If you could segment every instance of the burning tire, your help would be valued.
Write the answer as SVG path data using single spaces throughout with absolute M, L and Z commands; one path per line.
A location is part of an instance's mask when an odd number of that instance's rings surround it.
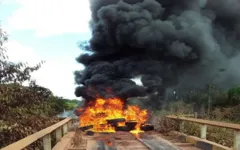
M 118 118 L 116 119 L 111 119 L 107 120 L 107 123 L 110 124 L 116 124 L 120 122 L 125 122 L 125 118 Z
M 128 130 L 134 130 L 136 125 L 137 125 L 137 122 L 131 121 L 130 122 L 126 122 L 126 126 L 130 129 Z
M 114 129 L 117 131 L 128 131 L 126 132 L 131 131 L 128 126 L 118 126 Z
M 141 130 L 146 131 L 150 131 L 154 130 L 154 126 L 150 124 L 145 124 L 147 125 L 142 125 L 141 128 Z
M 79 127 L 80 130 L 85 131 L 93 128 L 93 125 L 91 125 L 87 126 Z
M 107 123 L 116 128 L 118 125 L 118 123 L 125 122 L 125 118 L 116 118 L 118 119 L 113 119 L 107 120 Z
M 92 131 L 88 131 L 87 130 L 86 135 L 91 136 L 95 135 L 94 134 L 94 132 Z

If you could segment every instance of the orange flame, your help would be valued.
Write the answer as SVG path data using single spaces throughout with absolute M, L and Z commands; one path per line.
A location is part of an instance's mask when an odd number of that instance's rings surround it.
M 120 127 L 125 126 L 125 122 L 118 122 L 118 126 Z
M 84 109 L 78 109 L 82 112 L 80 116 L 80 122 L 79 126 L 81 127 L 86 126 L 93 125 L 93 129 L 91 129 L 95 132 L 115 132 L 115 128 L 109 124 L 108 125 L 107 120 L 114 119 L 123 118 L 127 121 L 133 121 L 137 122 L 137 125 L 135 126 L 135 130 L 130 132 L 138 133 L 141 132 L 140 126 L 147 121 L 148 117 L 148 115 L 147 110 L 142 110 L 137 106 L 127 106 L 126 110 L 125 108 L 124 110 L 124 102 L 120 99 L 116 98 L 102 99 L 99 98 Z M 119 121 L 118 126 L 125 126 L 125 122 L 120 122 Z

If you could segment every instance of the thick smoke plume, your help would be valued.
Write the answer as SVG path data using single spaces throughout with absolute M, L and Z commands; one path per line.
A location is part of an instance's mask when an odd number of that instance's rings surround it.
M 76 58 L 78 62 L 84 64 L 86 68 L 82 71 L 75 72 L 75 80 L 80 86 L 76 88 L 75 96 L 81 96 L 87 100 L 92 100 L 98 97 L 103 97 L 116 96 L 124 99 L 135 96 L 143 96 L 149 93 L 164 93 L 165 88 L 177 86 L 184 89 L 191 88 L 200 88 L 205 86 L 220 74 L 218 70 L 225 69 L 220 81 L 223 83 L 231 76 L 231 82 L 240 82 L 235 77 L 240 78 L 236 74 L 236 67 L 229 67 L 228 64 L 235 65 L 240 64 L 240 60 L 236 58 L 240 48 L 240 31 L 240 0 L 90 0 L 92 16 L 91 25 L 92 37 L 89 42 L 91 44 L 86 48 L 90 52 Z M 137 85 L 129 79 L 140 76 L 143 86 Z

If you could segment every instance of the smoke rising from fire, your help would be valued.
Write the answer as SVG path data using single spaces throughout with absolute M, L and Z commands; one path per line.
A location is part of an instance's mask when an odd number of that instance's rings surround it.
M 91 25 L 92 37 L 89 42 L 91 45 L 86 48 L 91 54 L 87 53 L 78 57 L 77 61 L 85 65 L 86 68 L 82 71 L 75 72 L 75 80 L 80 86 L 76 88 L 75 92 L 76 96 L 81 96 L 87 100 L 91 100 L 97 97 L 107 97 L 116 96 L 124 99 L 135 96 L 143 96 L 149 93 L 156 93 L 156 90 L 163 89 L 176 86 L 194 88 L 199 88 L 203 87 L 219 74 L 219 68 L 223 68 L 230 71 L 234 74 L 236 70 L 231 67 L 231 69 L 227 69 L 229 64 L 233 65 L 232 60 L 239 52 L 240 44 L 237 42 L 240 38 L 240 0 L 135 0 L 90 0 L 92 16 Z M 130 79 L 140 75 L 143 86 L 137 85 Z M 224 77 L 226 80 L 229 73 L 224 73 Z M 240 60 L 234 60 L 239 63 Z M 231 80 L 236 80 L 232 77 Z

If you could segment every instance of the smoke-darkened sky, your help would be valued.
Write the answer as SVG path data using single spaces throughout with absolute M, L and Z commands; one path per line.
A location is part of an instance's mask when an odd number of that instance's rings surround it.
M 75 80 L 80 86 L 76 88 L 75 96 L 81 96 L 87 100 L 91 100 L 100 97 L 117 96 L 125 99 L 134 96 L 143 96 L 152 91 L 152 87 L 167 88 L 177 86 L 184 88 L 201 88 L 214 79 L 219 78 L 219 84 L 229 83 L 225 86 L 230 86 L 234 83 L 240 83 L 237 75 L 237 67 L 240 63 L 238 55 L 240 46 L 237 41 L 240 39 L 240 0 L 146 0 L 90 0 L 91 10 L 92 14 L 91 27 L 92 36 L 88 50 L 92 54 L 85 54 L 78 57 L 78 62 L 84 64 L 86 68 L 81 72 L 75 72 Z M 140 76 L 143 86 L 137 85 L 129 79 Z M 224 73 L 218 72 L 224 68 Z

